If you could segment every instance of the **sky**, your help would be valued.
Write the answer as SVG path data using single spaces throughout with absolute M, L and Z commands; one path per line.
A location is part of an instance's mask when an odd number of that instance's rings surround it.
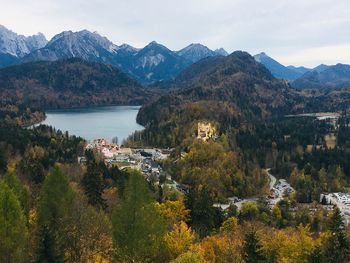
M 0 23 L 15 32 L 24 35 L 31 35 L 41 31 L 49 39 L 58 33 L 68 30 L 76 31 L 84 29 L 96 31 L 117 44 L 127 43 L 136 47 L 142 47 L 154 40 L 173 50 L 178 50 L 192 43 L 201 43 L 212 49 L 223 47 L 230 53 L 236 50 L 243 50 L 253 54 L 264 52 L 285 65 L 305 66 L 313 67 L 322 63 L 327 64 L 345 63 L 350 64 L 350 0 L 344 0 L 165 0 L 0 0 Z

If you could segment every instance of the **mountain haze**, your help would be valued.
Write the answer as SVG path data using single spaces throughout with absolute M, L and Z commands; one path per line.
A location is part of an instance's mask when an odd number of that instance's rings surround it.
M 254 56 L 255 60 L 261 63 L 267 68 L 268 68 L 273 75 L 277 78 L 279 78 L 289 80 L 293 80 L 299 77 L 305 73 L 300 72 L 299 70 L 295 70 L 294 68 L 290 68 L 286 67 L 270 57 L 265 53 L 263 52 Z
M 319 89 L 350 88 L 350 65 L 340 64 L 332 66 L 327 66 L 327 68 L 321 71 L 314 70 L 305 74 L 301 77 L 292 82 L 292 86 L 299 89 Z
M 177 75 L 189 65 L 202 59 L 209 56 L 227 55 L 227 52 L 222 48 L 218 49 L 214 51 L 201 44 L 193 44 L 177 52 L 170 50 L 166 47 L 154 41 L 142 48 L 136 48 L 126 44 L 116 45 L 106 38 L 95 32 L 91 32 L 87 30 L 82 30 L 77 32 L 69 31 L 65 31 L 56 35 L 48 42 L 41 33 L 30 37 L 26 37 L 16 34 L 0 25 L 0 67 L 4 67 L 34 61 L 53 61 L 72 58 L 80 58 L 88 61 L 102 63 L 116 66 L 143 84 L 149 84 L 154 82 L 174 79 Z
M 216 51 L 214 51 L 205 46 L 201 44 L 197 43 L 198 44 L 191 44 L 177 52 L 177 54 L 194 63 L 202 59 L 207 57 L 218 56 L 226 56 L 227 52 L 223 49 L 219 49 Z

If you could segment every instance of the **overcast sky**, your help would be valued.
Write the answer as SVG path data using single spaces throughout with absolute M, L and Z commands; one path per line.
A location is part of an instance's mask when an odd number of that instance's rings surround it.
M 177 50 L 191 43 L 201 43 L 213 49 L 223 47 L 229 52 L 236 50 L 245 50 L 252 54 L 263 51 L 284 64 L 314 66 L 319 64 L 350 63 L 350 0 L 141 0 L 0 0 L 0 23 L 17 33 L 28 35 L 40 32 L 44 33 L 48 39 L 61 31 L 86 29 L 99 32 L 117 44 L 127 43 L 137 47 L 142 47 L 153 40 L 165 45 L 171 49 Z

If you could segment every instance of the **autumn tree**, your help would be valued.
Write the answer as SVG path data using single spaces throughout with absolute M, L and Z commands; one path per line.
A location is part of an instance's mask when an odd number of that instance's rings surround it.
M 171 258 L 173 259 L 180 255 L 188 250 L 193 243 L 195 239 L 195 235 L 187 225 L 186 223 L 181 221 L 181 222 L 174 224 L 173 229 L 165 235 L 165 242 L 168 252 L 169 253 Z
M 183 254 L 182 254 L 178 257 L 175 259 L 170 262 L 172 263 L 202 263 L 206 262 L 198 252 L 199 251 L 193 251 L 191 250 L 187 252 Z
M 255 202 L 247 202 L 243 204 L 241 210 L 239 214 L 239 218 L 242 220 L 247 220 L 252 221 L 250 220 L 255 220 L 257 219 L 259 215 L 259 211 L 258 206 Z
M 220 232 L 231 235 L 238 229 L 238 222 L 237 218 L 233 217 L 231 217 L 226 220 L 225 220 L 220 228 Z
M 72 207 L 73 211 L 67 219 L 66 223 L 66 234 L 65 239 L 66 247 L 66 254 L 69 262 L 96 262 L 97 259 L 106 260 L 110 257 L 112 249 L 111 224 L 109 217 L 106 215 L 104 210 L 98 209 L 88 204 L 86 197 L 80 192 L 76 193 Z
M 190 211 L 186 208 L 184 203 L 181 199 L 176 201 L 167 201 L 163 203 L 159 204 L 160 203 L 156 203 L 156 207 L 161 216 L 165 219 L 169 226 L 172 228 L 174 224 L 182 222 L 188 222 L 189 218 Z

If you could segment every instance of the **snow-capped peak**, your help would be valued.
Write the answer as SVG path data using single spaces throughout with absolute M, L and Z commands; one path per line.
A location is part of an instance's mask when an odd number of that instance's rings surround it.
M 41 48 L 46 45 L 47 41 L 45 37 L 41 32 L 35 35 L 27 37 L 22 35 L 19 35 L 8 29 L 4 26 L 0 24 L 0 53 L 9 54 L 16 57 L 22 57 L 34 50 Z
M 213 51 L 207 47 L 199 43 L 193 43 L 188 46 L 184 48 L 177 52 L 177 54 L 181 56 L 194 63 L 202 59 L 207 57 L 218 56 L 219 54 Z

